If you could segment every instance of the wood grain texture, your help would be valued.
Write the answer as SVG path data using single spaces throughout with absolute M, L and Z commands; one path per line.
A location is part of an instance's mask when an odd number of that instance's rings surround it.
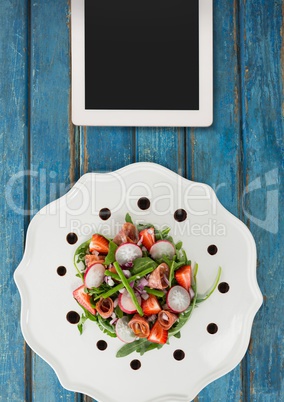
M 20 306 L 20 298 L 13 280 L 13 271 L 22 258 L 26 220 L 24 216 L 18 213 L 28 205 L 25 192 L 26 182 L 24 175 L 18 173 L 27 169 L 27 126 L 28 116 L 27 103 L 28 89 L 27 56 L 28 39 L 27 30 L 27 16 L 26 1 L 19 2 L 11 1 L 2 3 L 0 9 L 0 109 L 0 195 L 0 299 L 0 310 L 1 314 L 0 327 L 1 340 L 0 345 L 0 401 L 11 401 L 20 402 L 24 400 L 27 389 L 27 382 L 25 376 L 25 347 L 19 324 Z
M 134 156 L 133 152 L 134 142 L 134 129 L 130 127 L 126 128 L 122 127 L 89 127 L 84 129 L 81 138 L 81 151 L 83 154 L 81 165 L 81 172 L 93 171 L 102 172 L 112 171 L 134 162 Z
M 212 126 L 208 128 L 187 129 L 187 154 L 191 156 L 187 161 L 188 178 L 197 181 L 205 182 L 213 188 L 222 204 L 231 212 L 237 215 L 240 207 L 238 202 L 240 190 L 239 180 L 242 180 L 241 149 L 242 144 L 240 136 L 240 101 L 241 97 L 240 88 L 238 43 L 239 39 L 239 9 L 237 1 L 217 0 L 214 5 L 214 121 Z M 242 400 L 241 365 L 238 365 L 233 371 L 207 386 L 198 397 L 198 402 L 217 401 L 229 401 L 234 402 Z
M 264 305 L 256 317 L 253 328 L 251 345 L 245 361 L 244 384 L 244 394 L 247 401 L 262 402 L 282 401 L 284 393 L 284 381 L 283 377 L 284 355 L 283 333 L 284 329 L 283 312 L 284 289 L 283 270 L 283 235 L 284 231 L 283 210 L 284 201 L 283 178 L 283 105 L 283 58 L 283 1 L 257 0 L 241 2 L 242 34 L 241 40 L 242 62 L 241 70 L 242 76 L 243 128 L 244 158 L 244 186 L 249 186 L 244 197 L 244 213 L 246 221 L 255 237 L 258 253 L 258 277 L 260 286 L 264 296 Z
M 72 179 L 70 173 L 74 164 L 75 157 L 73 128 L 70 122 L 69 110 L 70 92 L 70 54 L 69 31 L 69 7 L 68 0 L 60 2 L 54 0 L 47 2 L 31 2 L 30 17 L 31 36 L 30 41 L 30 106 L 31 110 L 30 127 L 30 166 L 32 173 L 30 184 L 30 190 L 31 208 L 34 214 L 39 209 L 68 190 Z M 61 386 L 53 369 L 34 353 L 32 357 L 31 377 L 32 400 L 36 402 L 53 402 L 64 401 L 69 402 L 77 400 L 77 396 L 72 392 L 66 390 Z
M 184 129 L 180 128 L 137 128 L 136 133 L 136 161 L 141 163 L 141 161 L 158 163 L 182 175 L 185 173 L 185 138 Z

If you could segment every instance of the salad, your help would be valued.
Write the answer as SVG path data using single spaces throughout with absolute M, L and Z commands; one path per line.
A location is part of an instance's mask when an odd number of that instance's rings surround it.
M 198 264 L 193 267 L 180 241 L 176 243 L 170 235 L 170 227 L 159 231 L 153 224 L 134 224 L 128 213 L 121 229 L 112 240 L 98 233 L 93 234 L 92 238 L 80 245 L 74 253 L 74 262 L 77 272 L 83 283 L 72 294 L 83 310 L 78 326 L 81 335 L 86 320 L 94 320 L 102 331 L 112 337 L 117 337 L 125 344 L 117 353 L 116 357 L 123 357 L 135 351 L 141 354 L 156 348 L 161 348 L 164 344 L 169 343 L 170 336 L 181 337 L 180 330 L 188 320 L 196 306 L 207 299 L 213 292 L 218 284 L 221 273 L 221 267 L 214 283 L 205 295 L 199 296 L 197 290 L 197 280 Z

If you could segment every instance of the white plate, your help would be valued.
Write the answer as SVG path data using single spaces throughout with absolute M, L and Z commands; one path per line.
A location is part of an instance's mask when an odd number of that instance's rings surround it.
M 219 203 L 214 192 L 209 186 L 187 180 L 159 165 L 148 163 L 135 163 L 112 173 L 102 174 L 89 173 L 83 176 L 66 195 L 43 208 L 33 219 L 28 229 L 26 247 L 23 259 L 16 271 L 14 277 L 22 298 L 21 325 L 23 334 L 30 347 L 53 367 L 61 383 L 65 388 L 87 394 L 101 402 L 162 402 L 190 401 L 209 383 L 233 369 L 242 359 L 248 346 L 253 319 L 263 301 L 256 279 L 256 248 L 252 235 L 244 224 L 232 215 Z M 77 326 L 68 322 L 65 315 L 70 311 L 82 312 L 72 295 L 72 291 L 80 285 L 73 263 L 73 254 L 78 245 L 89 238 L 92 233 L 98 232 L 111 236 L 115 235 L 127 212 L 131 214 L 134 221 L 151 222 L 159 227 L 170 226 L 172 235 L 175 241 L 181 240 L 190 260 L 199 263 L 198 284 L 199 293 L 205 292 L 215 279 L 218 267 L 222 267 L 221 281 L 229 284 L 229 291 L 223 294 L 217 289 L 211 297 L 195 309 L 189 321 L 182 329 L 180 339 L 170 337 L 170 344 L 141 356 L 135 353 L 123 358 L 115 358 L 116 352 L 123 344 L 116 338 L 111 338 L 101 332 L 95 323 L 87 321 L 82 336 L 78 331 Z M 184 209 L 187 213 L 187 219 L 180 223 L 173 218 L 177 209 Z M 148 210 L 141 210 L 136 203 L 142 197 L 148 198 L 151 204 Z M 78 235 L 78 242 L 71 246 L 65 238 L 71 231 Z M 102 207 L 111 210 L 111 217 L 104 221 L 98 216 Z M 186 357 L 180 361 L 174 359 L 173 353 L 178 349 L 184 351 Z M 142 363 L 140 369 L 134 371 L 129 364 L 136 358 Z M 98 340 L 106 340 L 108 348 L 101 352 L 97 347 Z M 215 255 L 210 255 L 207 250 L 209 245 L 216 245 L 218 250 Z M 216 324 L 218 331 L 211 335 L 207 329 L 209 324 Z M 66 267 L 67 275 L 59 276 L 56 269 L 60 266 Z

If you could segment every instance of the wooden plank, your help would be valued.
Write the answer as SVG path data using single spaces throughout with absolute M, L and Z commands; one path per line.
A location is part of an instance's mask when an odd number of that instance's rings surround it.
M 214 121 L 212 126 L 208 128 L 191 129 L 187 131 L 188 178 L 206 183 L 213 187 L 219 199 L 226 208 L 237 216 L 240 207 L 238 200 L 240 190 L 239 185 L 239 175 L 241 151 L 240 124 L 240 107 L 239 103 L 240 93 L 238 69 L 238 2 L 234 0 L 215 0 L 214 5 Z M 233 371 L 206 387 L 195 400 L 200 402 L 215 401 L 230 401 L 235 402 L 241 400 L 242 396 L 241 365 L 238 365 Z
M 246 385 L 244 392 L 244 400 L 249 401 L 262 402 L 283 400 L 284 331 L 283 310 L 284 291 L 283 280 L 283 263 L 284 221 L 281 212 L 284 203 L 283 178 L 284 161 L 283 128 L 284 46 L 283 42 L 284 12 L 284 2 L 280 0 L 241 1 L 241 16 L 243 27 L 241 42 L 242 63 L 243 111 L 244 166 L 243 185 L 248 187 L 244 200 L 244 214 L 256 241 L 258 252 L 258 280 L 264 296 L 264 305 L 257 315 L 254 323 L 249 353 L 247 356 L 244 374 Z
M 23 401 L 28 394 L 28 389 L 25 376 L 25 345 L 20 328 L 20 297 L 13 280 L 13 273 L 22 258 L 26 220 L 22 210 L 27 207 L 26 192 L 26 180 L 23 172 L 27 169 L 27 118 L 28 114 L 27 101 L 28 86 L 27 81 L 27 48 L 28 44 L 27 25 L 27 1 L 18 2 L 12 0 L 2 4 L 0 10 L 0 78 L 0 178 L 1 186 L 0 209 L 0 264 L 1 268 L 0 283 L 0 309 L 1 313 L 0 328 L 1 337 L 0 348 L 0 401 Z
M 134 155 L 133 151 L 134 143 L 134 129 L 129 127 L 128 128 L 122 127 L 83 127 L 81 134 L 81 169 L 80 167 L 81 174 L 92 171 L 101 172 L 113 171 L 131 163 L 134 161 Z
M 69 0 L 59 2 L 52 0 L 48 2 L 31 2 L 31 39 L 30 60 L 31 66 L 30 99 L 31 103 L 30 140 L 31 169 L 34 175 L 31 179 L 30 187 L 31 191 L 31 205 L 33 212 L 66 192 L 70 183 L 74 180 L 75 155 L 75 147 L 73 126 L 70 122 L 70 77 Z M 33 353 L 32 360 L 32 400 L 38 402 L 77 401 L 77 395 L 64 389 L 60 384 L 53 370 L 40 358 Z
M 158 163 L 182 175 L 185 173 L 185 133 L 183 128 L 137 128 L 136 133 L 136 158 L 137 162 L 143 161 L 144 162 L 151 162 Z

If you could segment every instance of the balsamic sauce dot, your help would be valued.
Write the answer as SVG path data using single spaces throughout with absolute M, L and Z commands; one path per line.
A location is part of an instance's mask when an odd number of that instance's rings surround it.
M 215 245 L 211 245 L 209 246 L 208 246 L 207 250 L 210 255 L 214 255 L 217 254 L 218 250 L 217 246 Z
M 97 342 L 97 348 L 102 351 L 106 350 L 106 349 L 108 345 L 106 341 L 102 340 L 101 340 Z
M 173 357 L 178 361 L 180 361 L 184 359 L 185 357 L 185 352 L 183 350 L 177 349 L 179 350 L 175 350 L 174 354 L 173 352 Z
M 76 243 L 78 239 L 77 235 L 74 233 L 69 233 L 66 237 L 68 243 L 72 245 Z
M 140 369 L 141 365 L 141 362 L 139 360 L 135 359 L 136 360 L 132 360 L 130 364 L 130 365 L 133 370 L 137 370 Z
M 99 212 L 99 217 L 103 220 L 107 220 L 109 219 L 111 215 L 111 211 L 107 208 L 102 208 Z
M 76 324 L 80 321 L 80 317 L 78 313 L 74 311 L 69 311 L 66 316 L 67 321 L 71 323 L 72 324 Z
M 149 209 L 150 205 L 150 201 L 149 199 L 145 197 L 141 197 L 138 201 L 137 203 L 138 207 L 142 210 L 146 210 Z
M 207 329 L 208 333 L 213 334 L 217 333 L 218 329 L 218 326 L 214 323 L 210 323 L 207 327 Z
M 64 266 L 59 266 L 57 269 L 57 274 L 60 276 L 64 276 L 66 274 L 67 270 Z
M 223 282 L 218 285 L 218 289 L 220 293 L 224 293 L 223 294 L 228 292 L 230 288 L 229 284 L 225 282 Z
M 177 209 L 174 214 L 174 218 L 176 221 L 181 222 L 185 220 L 186 220 L 187 216 L 187 212 L 183 209 Z

